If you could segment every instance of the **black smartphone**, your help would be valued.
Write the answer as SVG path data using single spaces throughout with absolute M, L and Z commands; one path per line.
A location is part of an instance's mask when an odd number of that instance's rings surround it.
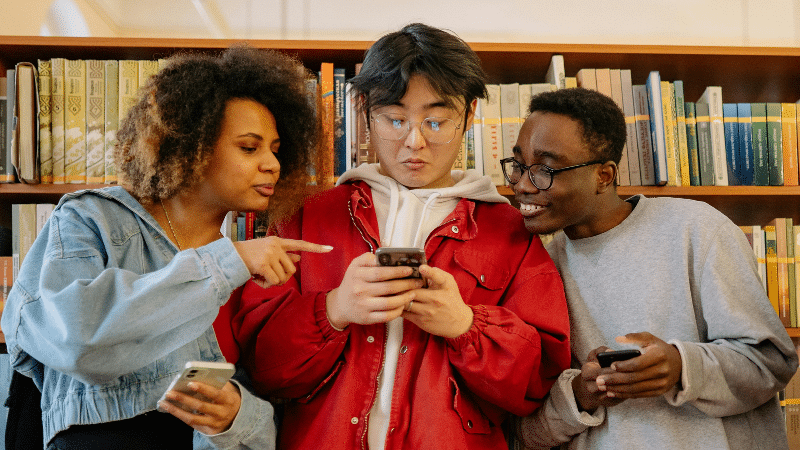
M 622 361 L 630 359 L 641 355 L 640 351 L 636 349 L 626 349 L 624 350 L 610 351 L 598 353 L 597 356 L 598 361 L 601 367 L 610 367 L 611 363 L 615 361 Z
M 375 253 L 378 264 L 382 266 L 409 266 L 413 268 L 413 272 L 411 277 L 421 278 L 418 268 L 421 264 L 426 264 L 426 258 L 424 250 L 420 248 L 388 247 L 379 247 Z

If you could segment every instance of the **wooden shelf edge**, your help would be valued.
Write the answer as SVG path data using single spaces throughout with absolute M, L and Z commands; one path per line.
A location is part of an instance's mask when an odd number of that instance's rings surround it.
M 792 327 L 787 327 L 786 330 L 789 336 L 793 338 L 800 338 L 800 328 Z
M 665 196 L 686 197 L 758 196 L 762 197 L 779 196 L 800 196 L 800 186 L 693 186 L 681 187 L 659 186 L 617 186 L 617 192 L 622 197 L 628 197 L 640 193 L 646 196 L 653 197 Z M 507 186 L 497 186 L 498 192 L 505 196 L 514 196 L 513 190 Z
M 113 184 L 36 184 L 14 183 L 5 183 L 0 185 L 0 196 L 12 194 L 64 194 L 86 189 L 90 189 L 114 186 Z

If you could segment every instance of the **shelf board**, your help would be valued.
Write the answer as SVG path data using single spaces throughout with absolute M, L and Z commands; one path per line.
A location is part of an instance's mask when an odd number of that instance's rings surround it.
M 800 328 L 791 328 L 787 327 L 786 330 L 789 336 L 793 338 L 799 338 L 800 336 Z

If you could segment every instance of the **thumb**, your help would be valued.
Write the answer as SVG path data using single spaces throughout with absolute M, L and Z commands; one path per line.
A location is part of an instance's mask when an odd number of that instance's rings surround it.
M 308 241 L 289 239 L 282 239 L 282 248 L 286 251 L 302 251 L 318 253 L 326 253 L 331 251 L 334 247 L 327 245 L 323 245 L 307 242 Z

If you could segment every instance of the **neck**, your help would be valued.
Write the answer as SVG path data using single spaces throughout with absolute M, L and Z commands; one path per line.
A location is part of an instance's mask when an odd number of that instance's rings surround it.
M 221 238 L 220 228 L 226 212 L 219 212 L 215 213 L 203 203 L 177 195 L 161 201 L 161 205 L 157 204 L 154 206 L 164 211 L 160 215 L 154 214 L 157 218 L 163 216 L 163 220 L 159 220 L 167 234 L 181 250 L 199 247 Z
M 611 190 L 606 193 L 600 195 L 593 201 L 595 205 L 593 219 L 588 225 L 577 229 L 564 229 L 565 234 L 571 239 L 580 239 L 595 236 L 603 233 L 612 229 L 624 221 L 631 213 L 633 209 L 633 205 L 620 198 L 617 194 L 615 190 Z

